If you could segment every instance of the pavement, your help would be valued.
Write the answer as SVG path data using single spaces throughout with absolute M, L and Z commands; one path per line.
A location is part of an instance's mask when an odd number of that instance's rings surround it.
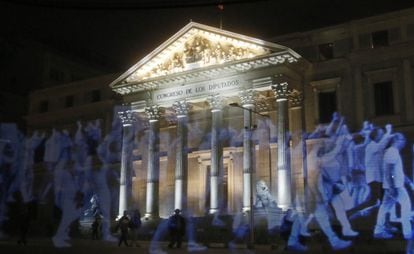
M 59 248 L 54 247 L 50 238 L 29 238 L 27 246 L 18 245 L 16 239 L 11 238 L 0 240 L 0 254 L 18 254 L 22 253 L 33 254 L 41 254 L 58 253 L 67 254 L 71 253 L 80 254 L 110 254 L 147 253 L 151 254 L 198 253 L 202 254 L 211 253 L 215 254 L 234 253 L 246 254 L 259 253 L 267 254 L 268 253 L 298 253 L 284 250 L 284 243 L 273 245 L 262 245 L 256 244 L 253 249 L 249 249 L 243 244 L 236 244 L 230 248 L 226 247 L 222 244 L 210 244 L 209 247 L 199 251 L 189 250 L 186 243 L 179 249 L 171 249 L 167 248 L 168 242 L 161 242 L 154 244 L 159 247 L 155 249 L 149 247 L 154 245 L 146 241 L 139 241 L 140 247 L 128 247 L 124 246 L 118 247 L 116 242 L 107 242 L 99 240 L 81 239 L 72 239 L 70 242 L 73 247 Z M 302 253 L 316 253 L 320 254 L 325 253 L 405 253 L 405 249 L 407 244 L 403 239 L 379 240 L 357 238 L 353 239 L 353 246 L 347 249 L 339 251 L 333 251 L 323 238 L 317 237 L 313 237 L 305 243 L 309 247 L 308 251 Z

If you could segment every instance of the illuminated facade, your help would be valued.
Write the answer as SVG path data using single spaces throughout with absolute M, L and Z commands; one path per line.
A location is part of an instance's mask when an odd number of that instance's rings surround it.
M 124 113 L 125 129 L 132 120 L 138 128 L 135 133 L 136 146 L 132 154 L 130 167 L 124 162 L 125 177 L 132 173 L 132 191 L 123 186 L 125 193 L 131 192 L 133 197 L 130 201 L 125 194 L 122 208 L 138 206 L 148 217 L 167 216 L 177 207 L 187 207 L 195 216 L 218 211 L 231 214 L 250 208 L 250 178 L 254 184 L 263 179 L 280 206 L 287 207 L 302 192 L 307 181 L 314 181 L 315 163 L 309 159 L 304 169 L 301 131 L 312 132 L 318 124 L 327 124 L 334 110 L 346 117 L 346 123 L 352 132 L 360 130 L 363 120 L 368 120 L 379 126 L 391 123 L 396 131 L 404 133 L 411 144 L 414 137 L 413 93 L 414 9 L 409 9 L 306 32 L 290 34 L 270 39 L 293 49 L 194 23 L 189 24 L 112 83 L 109 89 L 107 85 L 118 76 L 103 77 L 98 86 L 104 91 L 100 102 L 89 103 L 86 99 L 95 86 L 83 81 L 35 92 L 30 97 L 31 109 L 27 118 L 29 129 L 75 128 L 76 120 L 105 119 L 105 134 L 111 129 L 112 107 L 117 103 L 110 89 L 116 92 L 128 106 Z M 289 154 L 278 147 L 288 129 L 290 133 Z M 62 103 L 76 91 L 74 107 L 65 107 Z M 406 174 L 411 177 L 411 159 L 404 159 Z M 266 117 L 235 107 L 229 107 L 231 103 L 259 112 Z M 318 140 L 308 138 L 306 147 L 309 152 Z M 42 112 L 45 99 L 49 101 L 49 110 Z M 408 158 L 411 148 L 402 152 Z
M 129 175 L 134 170 L 132 189 L 133 200 L 148 217 L 168 216 L 175 208 L 185 209 L 198 216 L 208 213 L 232 213 L 251 210 L 253 186 L 259 179 L 269 183 L 272 195 L 277 196 L 278 206 L 284 209 L 291 208 L 295 193 L 303 193 L 305 170 L 301 155 L 304 145 L 302 138 L 303 127 L 302 96 L 305 74 L 310 65 L 297 53 L 286 47 L 192 22 L 110 84 L 115 92 L 122 95 L 123 103 L 130 106 L 121 115 L 132 114 L 137 122 L 136 139 L 138 145 L 133 158 L 139 157 L 129 169 L 124 161 L 121 167 L 121 193 L 125 193 L 122 179 L 122 175 Z M 289 160 L 290 147 L 294 147 L 299 159 L 291 164 Z M 130 117 L 122 117 L 125 131 L 130 127 Z M 120 201 L 120 211 L 129 206 Z M 127 194 L 120 194 L 120 200 L 126 200 Z M 240 107 L 230 108 L 229 104 L 235 103 Z M 289 146 L 288 131 L 292 134 Z

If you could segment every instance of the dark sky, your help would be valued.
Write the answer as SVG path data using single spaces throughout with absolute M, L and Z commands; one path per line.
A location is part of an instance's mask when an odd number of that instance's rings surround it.
M 43 41 L 57 47 L 67 46 L 74 47 L 94 52 L 95 55 L 103 56 L 112 67 L 112 71 L 124 71 L 188 23 L 190 19 L 197 22 L 215 26 L 219 26 L 219 12 L 217 6 L 218 1 L 200 0 L 184 1 L 150 0 L 100 0 L 0 0 L 0 32 L 2 36 L 19 37 L 27 37 Z M 224 4 L 223 21 L 223 28 L 235 32 L 265 39 L 281 34 L 300 31 L 345 22 L 349 20 L 414 6 L 414 1 L 410 0 L 308 0 L 291 0 L 287 1 L 271 0 L 221 0 Z

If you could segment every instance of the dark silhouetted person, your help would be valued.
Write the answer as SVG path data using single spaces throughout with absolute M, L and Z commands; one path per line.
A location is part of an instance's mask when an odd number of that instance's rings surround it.
M 130 224 L 131 233 L 132 237 L 131 246 L 134 246 L 134 243 L 136 247 L 140 247 L 140 246 L 137 240 L 138 240 L 138 231 L 141 226 L 141 215 L 139 210 L 137 209 L 136 209 L 131 219 Z
M 185 233 L 186 225 L 184 217 L 180 215 L 180 209 L 175 209 L 174 214 L 169 219 L 168 223 L 168 227 L 170 235 L 170 242 L 168 246 L 169 248 L 173 248 L 176 243 L 176 245 L 177 249 L 181 247 L 182 239 Z
M 97 240 L 99 239 L 101 224 L 101 220 L 100 215 L 96 214 L 98 215 L 95 215 L 95 219 L 93 223 L 92 224 L 92 238 L 93 240 Z
M 121 232 L 121 234 L 119 240 L 118 246 L 122 246 L 121 245 L 123 241 L 126 246 L 129 246 L 127 241 L 128 237 L 128 229 L 130 224 L 130 220 L 127 214 L 127 211 L 124 211 L 123 216 L 119 219 L 118 226 Z

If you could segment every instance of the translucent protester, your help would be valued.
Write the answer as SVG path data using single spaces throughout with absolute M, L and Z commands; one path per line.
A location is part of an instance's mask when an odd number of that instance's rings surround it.
M 347 188 L 346 189 L 347 179 L 347 172 L 344 172 L 341 162 L 344 163 L 343 154 L 349 144 L 350 137 L 345 124 L 341 124 L 338 128 L 338 137 L 329 141 L 319 155 L 319 164 L 321 171 L 319 187 L 324 196 L 323 198 L 331 204 L 334 209 L 336 216 L 342 227 L 342 234 L 345 236 L 357 236 L 359 233 L 352 230 L 351 225 L 347 216 L 346 211 L 352 207 L 352 201 Z
M 55 247 L 69 247 L 72 245 L 66 241 L 70 240 L 69 233 L 69 229 L 72 222 L 79 218 L 82 212 L 83 202 L 84 197 L 81 188 L 82 183 L 79 183 L 76 173 L 78 171 L 75 167 L 71 152 L 72 145 L 68 131 L 63 131 L 60 146 L 58 163 L 56 165 L 54 173 L 54 181 L 55 203 L 56 206 L 61 209 L 62 217 L 55 235 L 53 236 L 52 240 Z
M 61 147 L 61 133 L 55 129 L 53 129 L 51 134 L 45 143 L 45 151 L 43 160 L 45 165 L 47 169 L 47 173 L 44 175 L 40 191 L 40 201 L 44 203 L 48 194 L 52 189 L 54 171 L 60 155 L 61 150 L 60 145 Z
M 24 149 L 24 155 L 23 170 L 21 171 L 22 179 L 20 185 L 20 191 L 23 197 L 23 202 L 30 202 L 33 198 L 33 176 L 34 156 L 36 148 L 41 144 L 45 137 L 45 134 L 40 134 L 36 131 L 34 131 L 31 137 L 27 137 L 25 140 Z
M 343 144 L 345 137 L 342 136 L 333 142 L 332 141 L 327 144 L 317 147 L 317 152 L 312 154 L 318 158 L 311 158 L 311 161 L 317 161 L 318 164 L 316 173 L 319 181 L 311 181 L 309 187 L 311 197 L 314 201 L 313 213 L 317 222 L 324 233 L 326 235 L 331 246 L 335 250 L 343 249 L 351 246 L 351 241 L 341 240 L 333 230 L 330 223 L 328 210 L 334 194 L 334 187 L 336 192 L 340 192 L 342 184 L 340 181 L 339 170 L 336 159 L 336 155 L 343 149 Z
M 24 137 L 15 124 L 0 124 L 0 138 L 6 141 L 6 145 L 3 150 L 2 157 L 1 161 L 3 162 L 3 166 L 5 181 L 7 188 L 6 197 L 8 202 L 14 202 L 13 193 L 20 190 L 21 183 L 24 179 L 25 176 L 23 171 L 24 153 Z
M 405 137 L 400 133 L 395 133 L 392 137 L 390 144 L 390 147 L 385 150 L 384 157 L 382 162 L 383 172 L 383 179 L 382 186 L 385 191 L 382 203 L 379 209 L 376 223 L 374 231 L 374 237 L 376 238 L 387 239 L 393 237 L 392 233 L 387 230 L 386 225 L 386 216 L 396 204 L 399 204 L 401 208 L 401 220 L 403 237 L 406 239 L 412 239 L 411 212 L 411 202 L 405 186 L 406 178 L 404 172 L 403 165 L 400 153 L 401 149 L 405 147 L 406 141 Z M 408 183 L 412 186 L 411 182 Z
M 197 222 L 195 218 L 193 216 L 192 210 L 188 208 L 186 210 L 186 214 L 184 215 L 186 218 L 186 226 L 187 246 L 187 250 L 188 252 L 192 252 L 203 251 L 207 249 L 207 247 L 197 243 L 196 230 Z
M 286 249 L 292 251 L 307 251 L 308 247 L 304 245 L 300 242 L 300 236 L 311 236 L 307 231 L 307 226 L 313 216 L 310 216 L 308 220 L 305 220 L 304 216 L 293 209 L 289 209 L 286 213 L 282 220 L 280 228 L 280 233 L 282 238 L 287 242 Z
M 365 179 L 370 188 L 370 197 L 363 207 L 361 207 L 362 211 L 371 211 L 373 210 L 364 210 L 370 207 L 377 207 L 378 202 L 382 200 L 382 193 L 383 171 L 382 164 L 384 153 L 385 148 L 392 136 L 392 126 L 389 124 L 385 126 L 386 131 L 385 132 L 380 128 L 373 128 L 369 135 L 369 139 L 368 143 L 365 147 L 365 156 L 364 160 L 365 170 Z
M 5 235 L 2 231 L 3 224 L 7 219 L 7 207 L 6 202 L 15 202 L 13 195 L 14 192 L 19 191 L 20 185 L 24 175 L 22 174 L 23 162 L 23 136 L 17 128 L 16 124 L 0 124 L 0 239 Z
M 352 173 L 351 179 L 352 180 L 348 181 L 347 187 L 350 195 L 352 199 L 352 206 L 350 207 L 354 208 L 360 206 L 360 205 L 365 203 L 369 198 L 371 194 L 370 188 L 369 187 L 366 183 L 365 178 L 365 172 L 361 170 L 353 170 Z
M 108 182 L 108 175 L 111 174 L 111 166 L 112 164 L 120 161 L 122 148 L 122 134 L 118 119 L 114 119 L 111 132 L 105 136 L 104 140 L 99 145 L 97 148 L 97 155 L 103 165 L 100 167 L 93 167 L 89 178 L 92 183 L 94 192 L 99 197 L 100 203 L 100 210 L 102 214 L 102 235 L 104 240 L 109 241 L 116 241 L 116 238 L 111 235 L 110 230 L 111 208 L 111 191 Z

